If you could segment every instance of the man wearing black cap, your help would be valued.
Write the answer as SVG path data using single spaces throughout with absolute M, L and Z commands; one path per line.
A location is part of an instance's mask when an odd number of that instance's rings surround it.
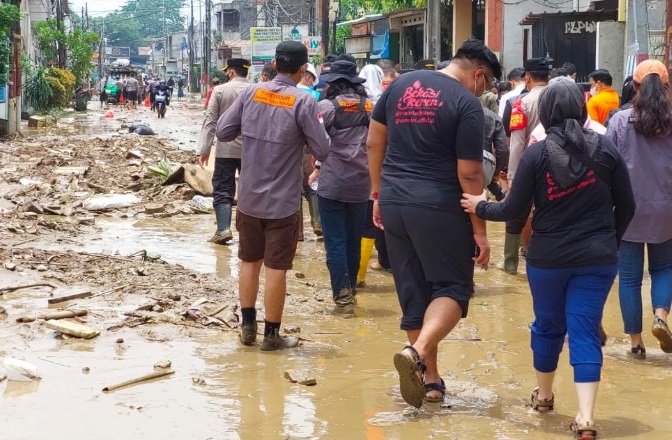
M 421 60 L 417 62 L 414 66 L 415 71 L 416 70 L 435 70 L 436 66 L 434 60 L 428 59 L 424 59 L 426 60 Z
M 325 160 L 328 155 L 330 143 L 316 99 L 295 86 L 307 71 L 308 56 L 306 46 L 296 41 L 286 41 L 278 44 L 273 64 L 278 74 L 272 81 L 255 84 L 242 92 L 239 98 L 220 119 L 217 125 L 217 136 L 220 141 L 230 141 L 243 134 L 242 165 L 240 173 L 236 225 L 239 235 L 238 257 L 242 261 L 239 279 L 239 285 L 242 317 L 241 340 L 246 346 L 255 344 L 257 330 L 255 305 L 259 288 L 259 277 L 262 263 L 265 267 L 266 280 L 264 292 L 265 320 L 264 338 L 260 349 L 267 351 L 296 347 L 299 339 L 279 336 L 286 292 L 286 271 L 292 268 L 302 221 L 300 213 L 303 174 L 301 165 L 304 147 L 318 160 Z
M 223 245 L 232 240 L 233 236 L 231 230 L 232 205 L 236 190 L 236 183 L 235 179 L 236 171 L 240 172 L 241 166 L 241 154 L 242 138 L 239 136 L 230 142 L 217 141 L 214 172 L 212 181 L 214 199 L 213 203 L 217 224 L 216 232 L 208 241 L 216 244 Z M 214 87 L 208 106 L 199 141 L 199 162 L 203 167 L 207 165 L 219 117 L 227 111 L 238 97 L 249 85 L 247 78 L 250 61 L 245 59 L 234 59 L 228 59 L 227 65 L 222 69 L 226 74 L 229 81 L 225 84 Z
M 511 186 L 518 166 L 523 153 L 529 142 L 530 134 L 539 123 L 539 111 L 538 107 L 540 95 L 549 82 L 550 67 L 546 58 L 531 58 L 524 62 L 526 88 L 529 92 L 513 103 L 509 126 L 511 134 L 509 163 L 508 168 L 508 178 Z M 521 234 L 529 216 L 529 212 L 517 220 L 506 223 L 506 233 L 505 237 L 503 270 L 510 274 L 517 274 L 519 258 L 518 252 L 521 241 Z
M 501 76 L 501 66 L 492 51 L 477 39 L 469 39 L 462 45 L 448 67 L 440 71 L 419 70 L 400 75 L 381 96 L 374 109 L 368 135 L 368 154 L 374 201 L 373 218 L 375 225 L 384 229 L 397 293 L 402 310 L 401 328 L 406 331 L 410 344 L 393 357 L 399 375 L 401 395 L 411 406 L 420 407 L 424 401 L 443 402 L 445 386 L 440 376 L 437 362 L 438 345 L 467 313 L 474 286 L 474 265 L 487 267 L 490 256 L 485 221 L 474 216 L 469 216 L 459 207 L 462 193 L 482 194 L 485 179 L 483 165 L 484 115 L 477 97 L 489 88 L 493 78 Z

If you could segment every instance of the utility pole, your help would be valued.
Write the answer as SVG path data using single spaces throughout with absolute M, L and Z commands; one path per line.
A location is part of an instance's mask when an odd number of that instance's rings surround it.
M 56 10 L 57 30 L 64 33 L 63 15 L 62 4 L 62 0 L 57 0 L 56 5 Z M 66 64 L 66 49 L 63 43 L 59 42 L 57 45 L 58 62 L 59 68 L 64 69 Z
M 205 0 L 205 12 L 206 14 L 205 21 L 204 56 L 205 74 L 203 82 L 204 82 L 204 89 L 206 94 L 210 84 L 210 69 L 212 48 L 211 47 L 211 0 Z
M 195 56 L 195 46 L 194 11 L 194 0 L 191 0 L 191 15 L 189 47 L 189 69 L 190 92 L 194 92 L 197 87 L 197 83 L 196 78 L 194 74 Z
M 427 0 L 427 52 L 424 57 L 426 59 L 431 59 L 436 62 L 440 61 L 441 55 L 441 0 Z
M 322 2 L 321 15 L 322 13 L 321 29 L 321 33 L 323 49 L 323 56 L 327 55 L 329 48 L 329 36 L 330 32 L 329 19 L 329 0 L 321 0 Z
M 163 18 L 163 30 L 164 36 L 163 59 L 163 69 L 164 79 L 167 71 L 167 60 L 168 40 L 168 36 L 166 30 L 166 16 L 165 18 L 166 11 L 165 4 L 165 0 L 163 0 L 162 4 Z

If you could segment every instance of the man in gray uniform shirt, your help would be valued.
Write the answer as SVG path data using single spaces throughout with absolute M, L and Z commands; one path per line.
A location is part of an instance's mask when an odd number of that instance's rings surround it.
M 255 305 L 259 288 L 259 277 L 262 264 L 266 266 L 266 279 L 264 299 L 266 321 L 261 349 L 267 351 L 296 347 L 299 342 L 297 338 L 279 336 L 286 293 L 286 271 L 292 268 L 302 221 L 300 210 L 303 174 L 301 165 L 304 146 L 319 161 L 325 160 L 329 151 L 330 142 L 316 101 L 313 96 L 295 87 L 307 70 L 308 56 L 306 47 L 299 42 L 285 41 L 278 45 L 273 63 L 278 75 L 274 80 L 249 86 L 217 123 L 217 138 L 223 142 L 231 141 L 242 133 L 242 165 L 240 174 L 236 226 L 239 233 L 239 248 L 238 257 L 242 261 L 239 282 L 242 318 L 241 341 L 247 346 L 255 343 L 257 330 Z
M 214 172 L 212 180 L 214 201 L 213 205 L 216 215 L 217 229 L 210 242 L 222 245 L 233 239 L 230 228 L 232 213 L 232 205 L 236 190 L 236 183 L 235 179 L 236 171 L 240 172 L 241 166 L 241 154 L 242 138 L 240 136 L 229 142 L 217 142 Z M 199 141 L 199 162 L 203 167 L 207 165 L 215 135 L 218 120 L 231 106 L 242 92 L 250 85 L 246 78 L 251 62 L 245 59 L 229 59 L 223 70 L 227 75 L 229 82 L 215 87 L 209 102 Z

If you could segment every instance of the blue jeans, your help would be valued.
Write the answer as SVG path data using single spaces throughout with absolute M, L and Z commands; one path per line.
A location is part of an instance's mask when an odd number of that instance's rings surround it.
M 626 334 L 638 334 L 642 332 L 642 294 L 641 289 L 642 285 L 644 262 L 644 243 L 638 243 L 622 241 L 619 251 L 619 295 L 621 311 L 624 323 L 624 330 Z M 672 301 L 672 239 L 662 243 L 655 244 L 647 243 L 649 266 L 648 270 L 651 277 L 651 302 L 654 309 L 662 308 L 669 311 Z
M 347 289 L 354 293 L 360 261 L 361 245 L 367 207 L 367 202 L 355 203 L 346 203 L 318 196 L 318 202 L 322 225 L 324 241 L 327 257 L 327 265 L 330 275 L 331 284 L 334 299 L 338 298 L 341 291 Z
M 531 346 L 534 358 L 534 368 L 538 371 L 546 373 L 555 371 L 564 342 L 565 334 L 569 335 L 570 364 L 574 367 L 574 379 L 576 383 L 596 382 L 600 380 L 602 356 L 599 328 L 603 314 L 604 306 L 618 269 L 617 264 L 557 269 L 543 269 L 527 264 L 527 275 L 532 294 L 535 320 L 531 328 Z

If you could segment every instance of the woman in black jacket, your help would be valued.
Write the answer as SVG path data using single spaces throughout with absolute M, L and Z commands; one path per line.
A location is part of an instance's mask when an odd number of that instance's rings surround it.
M 537 412 L 552 410 L 554 405 L 553 381 L 565 335 L 569 334 L 570 363 L 574 370 L 574 379 L 579 405 L 578 413 L 571 427 L 579 439 L 593 439 L 597 434 L 592 417 L 601 373 L 602 357 L 599 329 L 605 303 L 617 272 L 617 251 L 621 238 L 634 214 L 635 204 L 626 165 L 612 142 L 603 136 L 582 128 L 587 116 L 584 98 L 579 88 L 572 81 L 558 81 L 543 91 L 540 100 L 540 119 L 548 135 L 546 139 L 529 147 L 523 155 L 509 196 L 502 203 L 488 203 L 483 196 L 464 195 L 462 204 L 466 211 L 491 221 L 506 221 L 521 217 L 534 202 L 533 233 L 527 255 L 527 273 L 532 295 L 535 320 L 531 328 L 531 345 L 538 384 L 531 396 L 531 405 Z

